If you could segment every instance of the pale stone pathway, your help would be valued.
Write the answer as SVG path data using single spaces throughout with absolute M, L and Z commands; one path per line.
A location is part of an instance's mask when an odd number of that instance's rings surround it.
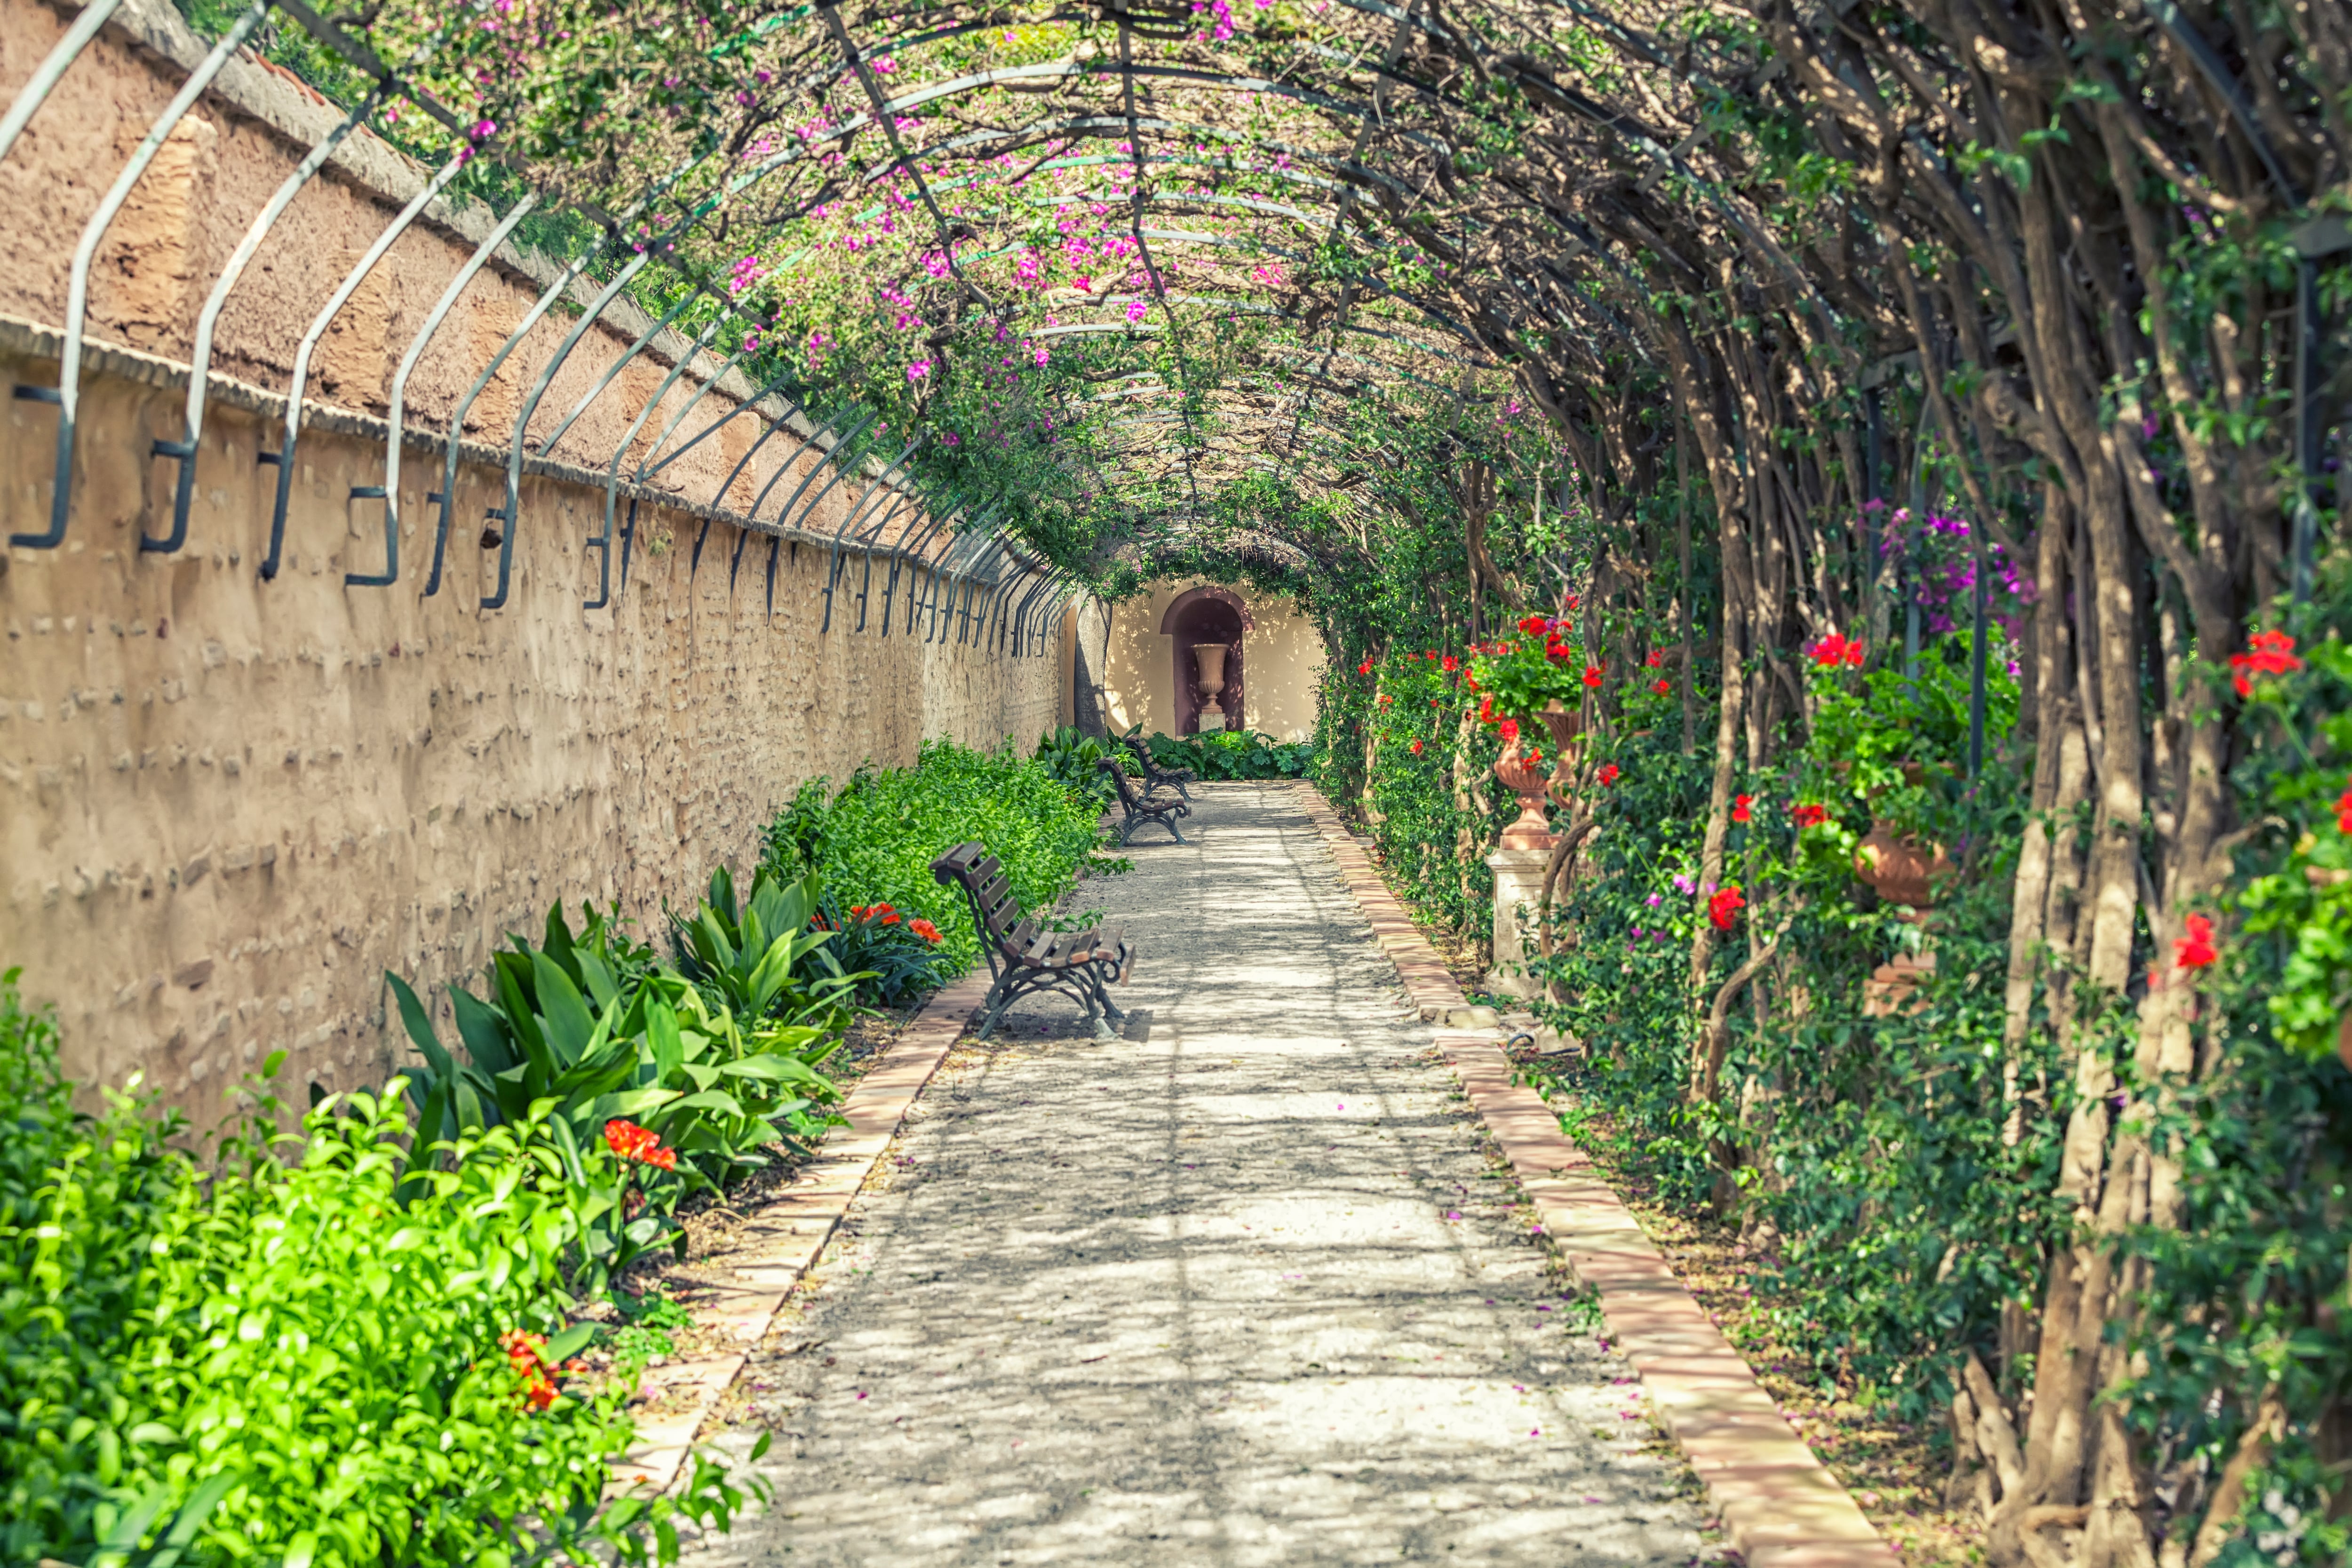
M 699 1563 L 961 1564 L 1687 1563 L 1701 1551 L 1685 1471 L 1658 1450 L 1630 1369 L 1603 1350 L 1528 1230 L 1469 1111 L 1287 784 L 1197 786 L 1200 847 L 1136 847 L 1133 873 L 1087 886 L 1085 899 L 1141 943 L 1141 963 L 1120 1005 L 1152 1014 L 1148 1041 L 1091 1044 L 1068 1004 L 1041 1001 L 1013 1014 L 1016 1036 L 959 1050 L 916 1106 L 883 1186 L 861 1197 L 814 1278 L 743 1373 L 726 1447 L 769 1430 L 774 1506 L 699 1555 Z

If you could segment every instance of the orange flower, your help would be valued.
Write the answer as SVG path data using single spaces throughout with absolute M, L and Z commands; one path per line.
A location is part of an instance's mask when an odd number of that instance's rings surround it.
M 929 943 L 937 944 L 943 940 L 934 923 L 926 919 L 918 918 L 908 922 L 908 929 Z
M 675 1171 L 677 1163 L 677 1151 L 661 1146 L 658 1133 L 622 1119 L 614 1119 L 605 1123 L 604 1137 L 612 1151 L 625 1161 L 649 1164 L 667 1171 Z

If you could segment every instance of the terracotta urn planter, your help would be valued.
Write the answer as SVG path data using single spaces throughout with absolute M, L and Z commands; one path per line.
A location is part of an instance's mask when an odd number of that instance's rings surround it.
M 1564 757 L 1570 748 L 1580 736 L 1581 715 L 1580 709 L 1569 709 L 1556 699 L 1548 703 L 1538 715 L 1550 735 L 1555 758 Z
M 1549 849 L 1554 845 L 1545 808 L 1548 776 L 1527 759 L 1522 738 L 1514 735 L 1494 765 L 1495 775 L 1517 796 L 1521 808 L 1519 816 L 1503 831 L 1500 843 L 1504 849 Z
M 1934 900 L 1934 879 L 1949 874 L 1956 868 L 1940 844 L 1924 843 L 1916 837 L 1897 837 L 1891 825 L 1880 818 L 1856 848 L 1854 862 L 1857 878 L 1874 888 L 1885 901 L 1918 910 L 1928 908 Z

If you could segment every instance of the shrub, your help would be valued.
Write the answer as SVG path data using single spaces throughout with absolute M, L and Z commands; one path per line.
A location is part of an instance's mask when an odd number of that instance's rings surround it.
M 1312 742 L 1285 742 L 1257 732 L 1215 731 L 1178 738 L 1154 732 L 1146 742 L 1156 763 L 1163 767 L 1192 769 L 1200 780 L 1241 780 L 1307 777 L 1314 768 L 1316 749 Z
M 135 1079 L 129 1092 L 109 1093 L 102 1115 L 75 1111 L 71 1086 L 59 1078 L 56 1030 L 47 1016 L 22 1008 L 14 969 L 0 976 L 0 1556 L 12 1563 L 68 1555 L 92 1542 L 117 1506 L 131 1423 L 125 1416 L 122 1336 L 143 1294 L 141 1274 L 151 1242 L 191 1176 L 189 1162 L 164 1145 L 176 1123 L 142 1117 Z
M 945 950 L 946 933 L 924 917 L 908 918 L 890 904 L 854 905 L 845 911 L 827 900 L 825 912 L 818 917 L 835 934 L 819 955 L 856 984 L 860 999 L 894 1006 L 938 987 L 950 961 Z
M 601 1384 L 565 1373 L 590 1331 L 566 1330 L 565 1264 L 589 1220 L 545 1110 L 457 1140 L 445 1168 L 409 1180 L 410 1126 L 396 1078 L 383 1095 L 331 1097 L 313 1109 L 300 1135 L 271 1135 L 273 1100 L 224 1143 L 216 1177 L 178 1186 L 160 1225 L 121 1357 L 131 1418 L 123 1460 L 125 1489 L 170 1511 L 215 1478 L 228 1478 L 189 1549 L 192 1561 L 501 1565 L 604 1548 L 631 1560 L 676 1558 L 676 1513 L 723 1525 L 742 1500 L 712 1466 L 698 1466 L 680 1502 L 603 1501 L 607 1463 L 628 1447 L 635 1428 L 624 1408 L 640 1369 L 624 1363 Z
M 814 868 L 831 897 L 860 904 L 887 903 L 908 919 L 927 918 L 942 932 L 940 978 L 961 972 L 981 955 L 961 894 L 935 883 L 930 860 L 960 842 L 980 840 L 1003 863 L 1013 889 L 1026 908 L 1043 910 L 1072 888 L 1082 865 L 1108 870 L 1114 863 L 1093 858 L 1101 840 L 1097 804 L 1072 794 L 1049 766 L 1005 750 L 984 753 L 943 740 L 925 742 L 914 769 L 859 771 L 829 800 L 824 779 L 812 780 L 766 830 L 764 868 L 787 879 Z

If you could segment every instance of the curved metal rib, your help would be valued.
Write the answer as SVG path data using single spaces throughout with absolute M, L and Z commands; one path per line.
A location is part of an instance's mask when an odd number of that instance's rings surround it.
M 611 601 L 610 557 L 617 506 L 618 469 L 632 442 L 670 389 L 733 313 L 731 308 L 708 324 L 688 352 L 681 355 L 646 403 L 615 446 L 608 466 L 604 532 L 590 539 L 584 547 L 600 550 L 600 587 L 597 598 L 582 603 L 584 609 L 600 608 Z M 633 499 L 629 528 L 624 539 L 634 539 L 636 503 Z M 625 589 L 628 552 L 625 542 L 623 584 Z
M 69 513 L 77 416 L 90 272 L 98 247 L 131 191 L 161 149 L 163 143 L 234 54 L 268 15 L 268 0 L 259 0 L 243 12 L 182 86 L 124 165 L 83 230 L 72 261 L 56 402 L 60 408 L 49 528 L 45 532 L 11 534 L 9 543 L 16 548 L 54 549 L 63 542 Z
M 538 192 L 527 193 L 482 241 L 469 259 L 452 279 L 410 344 L 395 373 L 389 396 L 384 489 L 388 510 L 388 528 L 393 526 L 389 512 L 397 506 L 404 390 L 409 376 L 460 294 L 538 202 Z M 433 565 L 424 596 L 430 596 L 437 591 L 446 535 L 446 513 L 435 543 Z M 273 532 L 270 555 L 276 556 L 283 522 L 283 511 Z M 388 572 L 396 575 L 395 559 L 388 566 Z
M 178 460 L 171 530 L 161 539 L 140 534 L 139 552 L 173 553 L 184 546 L 187 531 L 215 329 L 228 297 L 279 217 L 352 132 L 374 112 L 391 85 L 391 77 L 380 78 L 361 103 L 319 141 L 254 218 L 201 308 L 193 347 L 182 441 L 153 441 L 152 454 Z M 282 502 L 289 487 L 282 462 L 278 491 Z M 279 461 L 278 457 L 261 453 L 261 461 Z
M 834 598 L 840 571 L 842 541 L 851 522 L 856 520 L 871 503 L 874 496 L 887 489 L 889 479 L 922 442 L 924 436 L 919 433 L 877 479 L 867 493 L 847 515 L 835 536 L 830 551 L 828 578 L 825 595 L 825 613 L 820 629 L 820 637 L 829 631 Z M 812 510 L 816 502 L 810 502 Z
M 572 328 L 541 372 L 522 403 L 511 434 L 503 506 L 499 513 L 503 521 L 497 585 L 494 592 L 478 603 L 482 609 L 502 608 L 508 598 L 514 546 L 520 529 L 520 483 L 527 426 L 543 395 L 578 342 L 653 256 L 651 248 L 637 253 L 600 292 Z M 456 446 L 453 434 L 450 468 L 454 476 Z
M 0 159 L 4 159 L 27 123 L 71 65 L 119 6 L 121 0 L 97 0 L 84 9 L 33 74 L 0 121 Z

